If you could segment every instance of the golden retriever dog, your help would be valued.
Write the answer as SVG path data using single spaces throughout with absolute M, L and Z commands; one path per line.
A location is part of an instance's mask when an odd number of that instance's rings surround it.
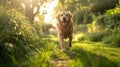
M 60 45 L 62 50 L 65 50 L 64 43 L 64 39 L 67 39 L 68 37 L 69 41 L 69 48 L 72 47 L 72 39 L 73 35 L 72 37 L 73 32 L 73 28 L 72 15 L 70 11 L 63 11 L 59 13 L 58 14 L 57 19 L 57 23 L 56 27 L 57 25 L 58 36 Z

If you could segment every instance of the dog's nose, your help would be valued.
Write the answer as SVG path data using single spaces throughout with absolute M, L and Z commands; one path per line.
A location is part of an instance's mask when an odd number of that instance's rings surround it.
M 63 21 L 66 21 L 66 18 L 64 16 Z

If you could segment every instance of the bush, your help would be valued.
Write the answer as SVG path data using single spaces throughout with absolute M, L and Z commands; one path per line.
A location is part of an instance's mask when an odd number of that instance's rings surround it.
M 39 43 L 35 41 L 39 40 L 38 39 L 38 35 L 37 35 L 35 30 L 31 25 L 25 16 L 24 16 L 19 12 L 14 9 L 7 10 L 5 7 L 1 6 L 0 7 L 0 62 L 1 62 L 6 65 L 8 65 L 4 63 L 8 63 L 11 64 L 15 66 L 17 65 L 21 65 L 23 61 L 25 61 L 26 58 L 27 60 L 27 55 L 28 55 L 31 49 L 29 48 L 32 47 L 33 43 L 34 45 Z
M 112 43 L 112 45 L 119 47 L 120 47 L 120 34 L 118 34 L 114 36 Z
M 34 23 L 33 26 L 35 29 L 39 37 L 41 37 L 43 34 L 42 25 L 44 25 L 38 22 L 36 23 Z
M 120 40 L 120 35 L 119 37 L 120 31 L 119 32 L 120 28 L 120 22 L 119 24 L 120 20 L 120 7 L 116 7 L 116 8 L 109 10 L 104 14 L 106 15 L 102 15 L 98 17 L 97 22 L 103 30 L 104 31 L 110 34 L 108 35 L 107 35 L 101 40 L 105 43 L 108 43 L 113 45 L 116 46 L 114 45 L 119 46 Z
M 49 29 L 53 27 L 52 24 L 46 23 L 44 23 L 42 27 L 44 28 L 42 28 L 44 33 L 49 33 Z
M 82 36 L 78 38 L 78 41 L 82 41 L 86 40 L 85 36 Z
M 105 15 L 100 16 L 97 21 L 97 22 L 101 27 L 102 28 L 105 30 L 110 31 L 113 33 L 118 31 L 120 28 L 119 29 L 120 25 L 120 22 L 119 24 L 120 20 L 120 8 L 118 7 L 117 7 L 114 9 L 108 10 Z
M 89 12 L 86 12 L 84 16 L 84 22 L 83 20 L 84 24 L 87 24 L 92 23 L 93 19 L 94 21 L 93 15 L 94 17 L 94 14 Z
M 102 40 L 102 42 L 106 43 L 107 44 L 111 44 L 113 40 L 113 36 L 107 35 L 108 36 L 104 36 Z
M 96 0 L 92 6 L 90 8 L 90 12 L 97 13 L 103 13 L 107 11 L 105 10 L 111 9 L 115 7 L 116 7 L 116 6 L 119 2 L 119 0 L 113 0 L 115 1 L 111 0 L 103 0 L 105 1 L 101 0 Z
M 39 14 L 35 17 L 34 24 L 31 25 L 35 28 L 35 29 L 39 37 L 41 37 L 43 35 L 43 31 L 42 27 L 44 22 L 44 16 L 40 14 Z
M 75 28 L 75 32 L 83 32 L 84 33 L 88 31 L 88 29 L 87 25 L 76 25 Z
M 84 22 L 84 16 L 87 11 L 88 10 L 81 10 L 74 12 L 73 17 L 73 21 L 77 24 L 83 24 Z
M 114 35 L 110 36 L 106 36 L 101 40 L 105 43 L 110 44 L 113 46 L 120 47 L 120 35 Z
M 103 41 L 102 40 L 102 39 L 104 35 L 104 33 L 102 32 L 92 32 L 94 33 L 87 34 L 85 38 L 88 40 L 95 42 Z

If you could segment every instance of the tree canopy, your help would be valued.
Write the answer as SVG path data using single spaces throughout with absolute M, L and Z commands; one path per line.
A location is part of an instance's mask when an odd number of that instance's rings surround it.
M 0 0 L 0 5 L 6 6 L 4 5 L 8 6 L 8 9 L 13 8 L 15 8 L 20 11 L 27 17 L 28 17 L 31 22 L 32 23 L 33 23 L 34 17 L 39 13 L 40 7 L 43 3 L 47 1 L 48 0 Z

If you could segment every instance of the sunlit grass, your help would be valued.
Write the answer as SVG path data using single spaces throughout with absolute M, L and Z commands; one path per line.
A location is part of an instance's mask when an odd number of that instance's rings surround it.
M 78 41 L 80 37 L 81 38 L 85 36 L 85 34 L 84 33 L 80 33 L 78 34 L 74 34 L 73 37 L 73 41 Z
M 92 43 L 87 42 L 89 43 L 76 43 L 75 47 L 79 47 L 83 50 L 91 53 L 92 54 L 94 54 L 98 56 L 104 57 L 113 62 L 118 63 L 116 64 L 120 65 L 120 60 L 117 58 L 120 58 L 120 53 L 119 55 L 120 49 L 120 48 L 113 48 L 105 46 L 106 45 L 100 42 L 101 43 L 97 43 L 99 42 L 95 43 L 90 42 Z
M 119 67 L 120 65 L 120 59 L 119 61 L 120 55 L 120 48 L 116 48 L 108 46 L 108 45 L 101 42 L 96 42 L 84 41 L 80 41 L 80 43 L 77 39 L 76 42 L 73 42 L 73 46 L 70 50 L 62 51 L 60 50 L 59 45 L 59 44 L 56 37 L 50 36 L 52 38 L 44 38 L 41 40 L 45 41 L 42 47 L 43 50 L 38 53 L 38 55 L 35 54 L 35 57 L 32 57 L 31 61 L 33 62 L 29 64 L 35 64 L 35 67 L 38 63 L 38 66 L 46 66 L 50 67 L 54 66 L 54 67 L 58 66 L 63 67 L 114 67 L 118 66 Z

